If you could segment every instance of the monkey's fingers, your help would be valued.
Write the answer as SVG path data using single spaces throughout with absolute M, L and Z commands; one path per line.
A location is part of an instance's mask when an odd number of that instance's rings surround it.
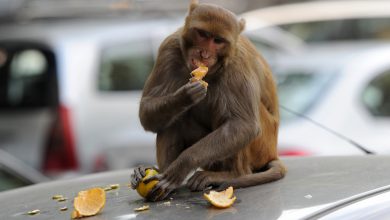
M 143 166 L 139 166 L 134 169 L 134 174 L 138 179 L 142 179 L 146 174 L 145 175 L 146 168 Z
M 220 184 L 216 187 L 215 191 L 220 192 L 220 191 L 224 191 L 225 190 L 231 186 L 232 186 L 232 185 L 226 182 Z
M 139 180 L 133 173 L 130 178 L 131 186 L 132 189 L 136 189 L 138 186 L 140 182 L 140 178 Z
M 160 181 L 164 176 L 163 174 L 158 174 L 147 178 L 143 181 L 146 185 L 147 184 L 150 182 L 154 180 L 156 180 Z
M 150 192 L 147 196 L 147 200 L 152 201 L 157 201 L 162 200 L 168 197 L 175 188 L 172 185 L 169 181 L 164 179 L 165 180 L 161 180 Z
M 163 193 L 163 186 L 168 183 L 167 182 L 166 180 L 162 180 L 156 184 L 148 194 L 146 197 L 147 200 L 150 201 L 156 201 L 158 200 L 158 196 Z
M 194 191 L 198 191 L 198 187 L 199 183 L 204 179 L 202 178 L 206 178 L 206 176 L 201 174 L 203 173 L 200 171 L 196 172 L 190 177 L 190 178 L 187 182 L 186 186 L 191 190 Z
M 199 91 L 204 91 L 206 90 L 200 81 L 195 81 L 197 82 L 191 83 L 191 84 L 189 88 L 188 87 L 188 92 L 190 93 L 201 92 Z

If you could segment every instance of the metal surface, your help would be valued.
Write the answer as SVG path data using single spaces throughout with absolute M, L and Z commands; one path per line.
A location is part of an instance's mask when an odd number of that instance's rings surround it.
M 371 194 L 366 192 L 386 186 L 390 183 L 390 175 L 386 172 L 390 169 L 389 157 L 383 156 L 358 156 L 354 157 L 316 157 L 284 159 L 289 171 L 285 178 L 277 182 L 249 188 L 236 190 L 237 201 L 231 208 L 222 210 L 211 208 L 199 192 L 193 193 L 183 188 L 173 195 L 171 200 L 152 203 L 148 203 L 150 210 L 137 213 L 132 210 L 145 204 L 144 200 L 139 197 L 137 193 L 126 186 L 129 180 L 130 171 L 128 170 L 91 175 L 78 179 L 45 183 L 6 192 L 0 193 L 0 219 L 69 219 L 72 208 L 72 198 L 81 190 L 91 187 L 99 186 L 103 187 L 115 183 L 119 183 L 121 187 L 117 190 L 108 191 L 106 205 L 101 213 L 88 219 L 98 220 L 109 219 L 125 220 L 130 219 L 268 219 L 301 219 L 325 210 L 329 208 L 333 209 L 339 206 L 360 194 L 365 198 Z M 64 202 L 58 202 L 51 199 L 54 194 L 61 194 L 70 199 Z M 23 213 L 39 208 L 40 214 L 33 216 L 28 216 Z M 65 206 L 69 207 L 67 211 L 58 210 Z

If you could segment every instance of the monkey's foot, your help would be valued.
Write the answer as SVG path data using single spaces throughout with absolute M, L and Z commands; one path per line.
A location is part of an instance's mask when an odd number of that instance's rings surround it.
M 187 185 L 188 188 L 193 191 L 202 191 L 206 189 L 210 186 L 214 186 L 213 187 L 222 185 L 225 181 L 231 179 L 232 177 L 231 173 L 226 172 L 222 172 L 204 171 L 196 171 L 193 176 L 188 180 Z

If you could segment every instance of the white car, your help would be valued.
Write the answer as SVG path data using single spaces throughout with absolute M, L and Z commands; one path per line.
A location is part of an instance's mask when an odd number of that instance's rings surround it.
M 350 0 L 344 1 L 312 1 L 272 6 L 246 12 L 241 16 L 247 20 L 247 28 L 251 30 L 264 29 L 264 28 L 278 26 L 289 32 L 298 36 L 306 42 L 337 40 L 385 39 L 390 39 L 390 1 L 377 0 L 363 1 Z
M 278 81 L 278 89 L 281 108 L 282 122 L 279 135 L 279 150 L 282 155 L 331 155 L 360 154 L 364 153 L 354 142 L 372 152 L 378 154 L 390 154 L 390 43 L 384 42 L 354 42 L 344 42 L 322 43 L 308 45 L 295 55 L 283 57 L 275 61 L 274 72 Z
M 154 135 L 143 131 L 138 119 L 138 104 L 144 82 L 152 67 L 158 46 L 165 36 L 176 29 L 179 24 L 171 20 L 135 21 L 109 20 L 98 20 L 43 22 L 12 24 L 1 28 L 0 37 L 0 147 L 34 167 L 50 173 L 67 170 L 74 170 L 85 172 L 104 169 L 104 159 L 101 154 L 103 149 L 118 147 L 132 147 L 133 157 L 127 158 L 129 166 L 140 161 L 145 162 L 153 162 L 154 154 L 154 146 Z

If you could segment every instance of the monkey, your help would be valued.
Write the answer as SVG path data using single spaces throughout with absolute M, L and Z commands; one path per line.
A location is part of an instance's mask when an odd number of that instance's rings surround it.
M 195 172 L 188 180 L 186 186 L 193 191 L 202 191 L 209 187 L 232 186 L 236 188 L 253 186 L 278 180 L 285 176 L 286 170 L 277 153 L 277 139 L 279 123 L 279 115 L 277 91 L 270 67 L 253 45 L 242 33 L 246 21 L 237 17 L 233 12 L 216 5 L 191 1 L 184 25 L 165 39 L 160 46 L 155 64 L 144 86 L 139 111 L 140 121 L 145 130 L 156 133 L 156 153 L 158 169 L 160 173 L 147 179 L 146 183 L 155 179 L 159 181 L 147 196 L 147 200 L 154 201 L 163 200 L 182 184 L 185 179 L 190 173 Z M 199 62 L 210 69 L 204 79 L 210 85 L 206 88 L 199 81 L 189 82 L 189 73 L 196 68 Z M 136 188 L 150 166 L 140 166 L 135 168 L 131 178 L 132 187 Z

